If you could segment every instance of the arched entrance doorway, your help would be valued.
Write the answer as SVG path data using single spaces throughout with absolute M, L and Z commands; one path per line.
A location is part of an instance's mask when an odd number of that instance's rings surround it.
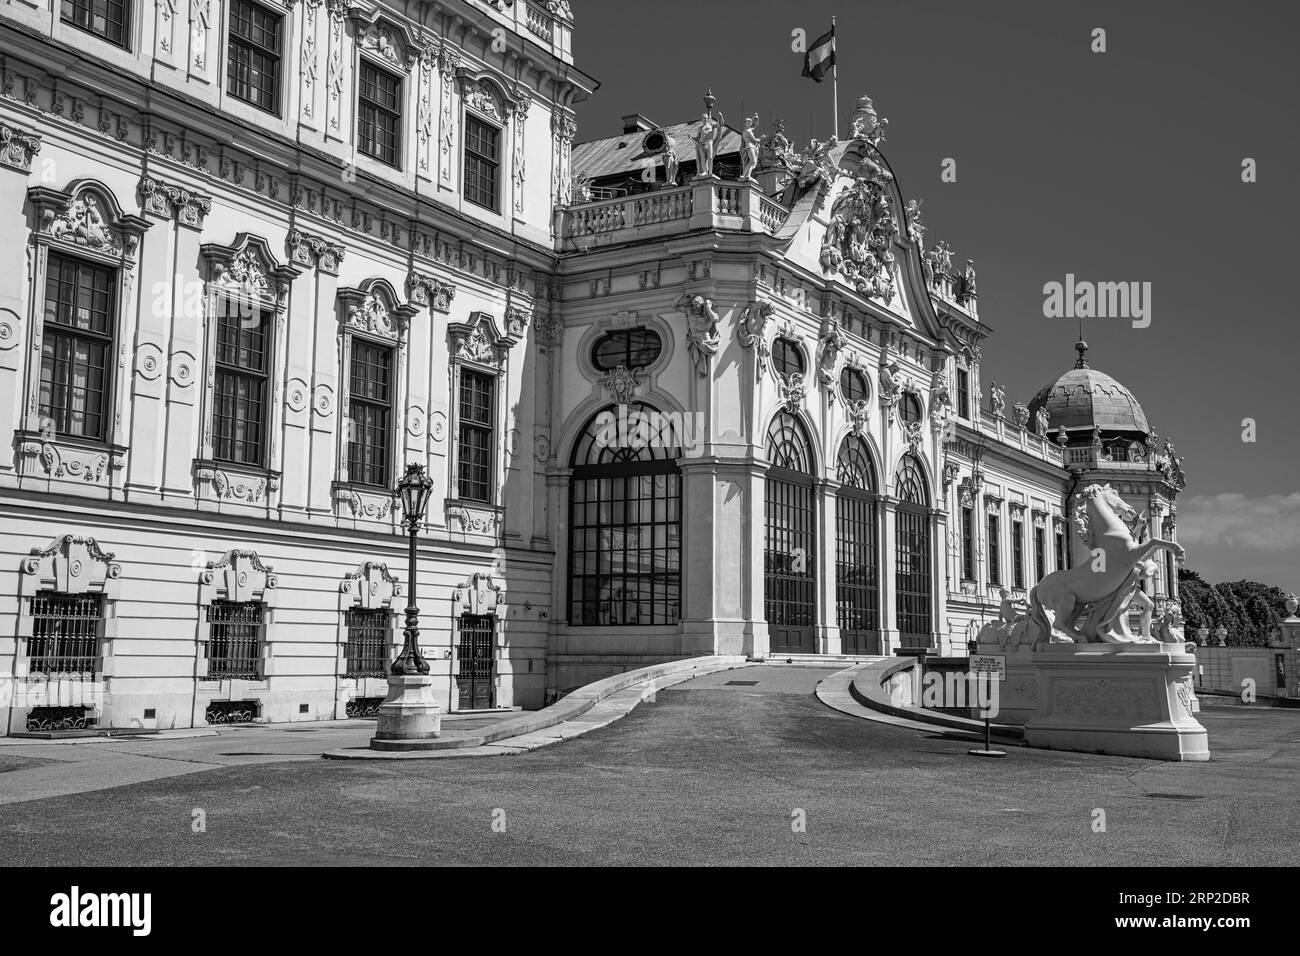
M 771 651 L 778 653 L 815 653 L 817 556 L 816 545 L 816 517 L 812 449 L 806 431 L 794 415 L 783 411 L 772 420 L 767 433 L 767 456 L 770 464 L 765 483 L 765 609 Z
M 929 647 L 932 643 L 932 591 L 930 498 L 922 468 L 913 456 L 909 455 L 901 461 L 895 486 L 898 500 L 895 518 L 895 591 L 897 606 L 897 621 L 901 646 L 905 648 Z
M 842 443 L 837 462 L 837 479 L 841 484 L 836 496 L 836 614 L 843 654 L 881 654 L 879 598 L 878 497 L 869 448 L 861 436 L 850 436 Z

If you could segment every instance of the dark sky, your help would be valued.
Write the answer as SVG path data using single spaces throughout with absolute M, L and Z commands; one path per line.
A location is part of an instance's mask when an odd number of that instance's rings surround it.
M 1012 2 L 1008 0 L 905 0 L 768 2 L 659 0 L 635 3 L 574 1 L 576 62 L 602 83 L 592 100 L 578 106 L 579 140 L 617 134 L 624 113 L 641 112 L 662 125 L 698 117 L 708 85 L 730 125 L 749 114 L 782 118 L 798 146 L 829 134 L 832 86 L 801 78 L 802 55 L 791 51 L 791 30 L 802 26 L 813 39 L 837 16 L 841 131 L 863 92 L 891 122 L 884 148 L 906 197 L 921 198 L 930 240 L 947 239 L 958 263 L 973 257 L 978 272 L 981 318 L 996 330 L 985 346 L 983 379 L 1006 385 L 1009 404 L 1024 400 L 1073 364 L 1076 319 L 1043 317 L 1043 284 L 1066 278 L 1152 282 L 1151 324 L 1144 329 L 1118 317 L 1085 322 L 1090 363 L 1122 381 L 1137 397 L 1160 435 L 1173 437 L 1190 482 L 1179 502 L 1180 532 L 1192 566 L 1214 581 L 1246 577 L 1300 590 L 1300 354 L 1295 338 L 1300 135 L 1297 126 L 1299 4 L 1276 2 Z M 1245 156 L 1258 162 L 1258 183 L 1240 181 Z M 1106 29 L 1107 53 L 1090 52 L 1093 28 Z M 957 160 L 957 182 L 939 180 L 944 157 Z M 1243 418 L 1257 422 L 1257 442 L 1242 442 Z

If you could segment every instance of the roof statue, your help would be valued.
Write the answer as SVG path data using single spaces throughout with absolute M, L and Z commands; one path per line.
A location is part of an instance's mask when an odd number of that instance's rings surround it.
M 747 117 L 742 135 L 742 145 L 741 152 L 742 170 L 740 181 L 745 182 L 752 182 L 754 173 L 758 166 L 760 141 L 755 129 L 759 117 L 757 113 L 752 117 Z
M 704 98 L 706 109 L 700 119 L 697 132 L 691 137 L 696 146 L 696 176 L 712 175 L 718 145 L 725 131 L 725 121 L 723 115 L 713 108 L 717 100 L 709 89 Z

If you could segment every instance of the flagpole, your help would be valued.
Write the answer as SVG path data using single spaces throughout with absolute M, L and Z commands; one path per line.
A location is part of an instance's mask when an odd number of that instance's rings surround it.
M 833 135 L 838 141 L 838 82 L 837 51 L 833 51 L 835 58 L 832 64 L 833 90 L 833 108 L 834 112 L 833 123 Z M 832 16 L 832 42 L 834 45 L 835 39 L 836 17 Z

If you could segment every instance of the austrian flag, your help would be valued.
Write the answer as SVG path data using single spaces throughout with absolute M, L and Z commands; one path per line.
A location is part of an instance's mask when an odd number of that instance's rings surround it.
M 831 30 L 817 39 L 806 52 L 802 75 L 811 78 L 816 82 L 821 83 L 825 75 L 836 62 L 835 51 L 835 29 L 833 25 Z

